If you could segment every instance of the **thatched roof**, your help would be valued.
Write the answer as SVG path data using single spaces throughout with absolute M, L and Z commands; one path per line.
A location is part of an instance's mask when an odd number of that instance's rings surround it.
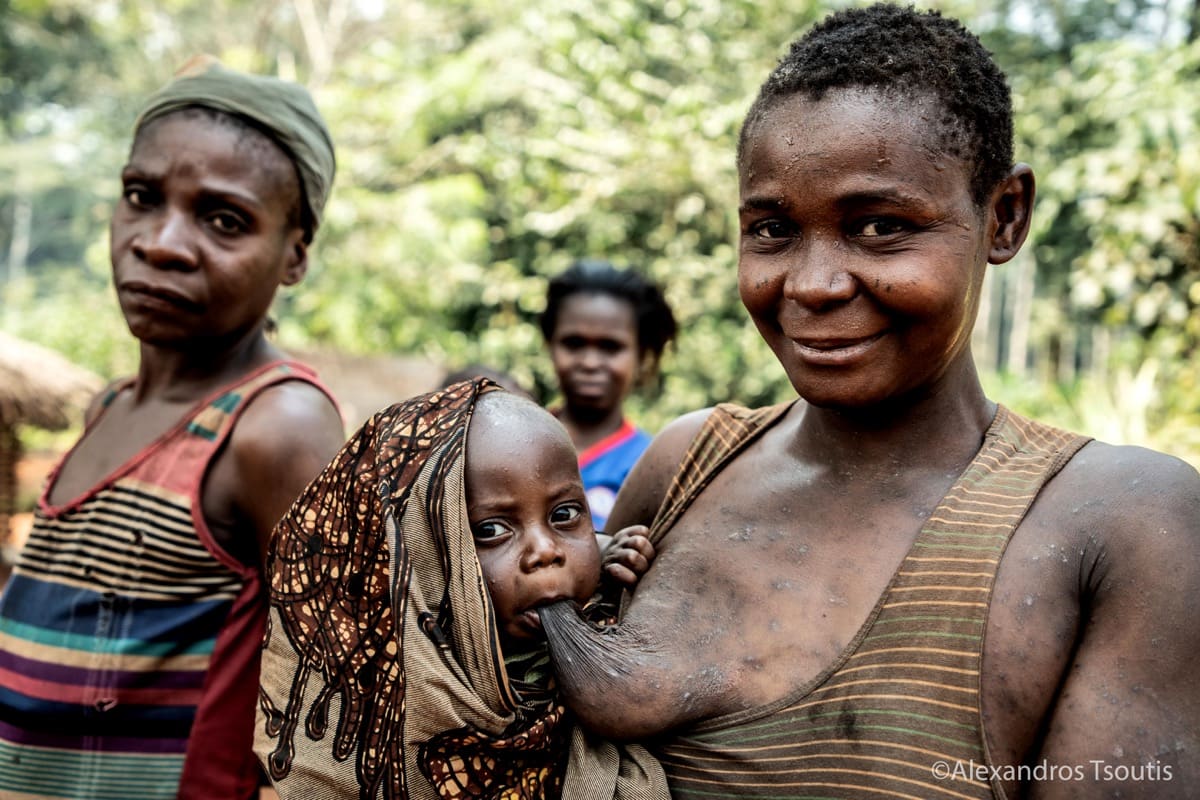
M 104 383 L 99 376 L 71 362 L 58 352 L 0 332 L 0 423 L 8 425 L 27 424 L 50 430 L 60 430 L 78 420 L 82 410 Z

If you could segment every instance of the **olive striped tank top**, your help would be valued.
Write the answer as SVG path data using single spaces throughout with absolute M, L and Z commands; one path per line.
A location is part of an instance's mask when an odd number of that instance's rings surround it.
M 772 705 L 707 721 L 664 743 L 658 751 L 675 800 L 708 800 L 715 797 L 750 797 L 797 800 L 976 800 L 1004 796 L 969 767 L 988 764 L 980 710 L 980 667 L 984 632 L 994 578 L 1008 540 L 1041 488 L 1088 440 L 1024 418 L 1000 406 L 978 453 L 926 522 L 875 608 L 843 653 L 820 677 Z M 726 462 L 784 414 L 786 405 L 753 411 L 720 405 L 693 442 L 653 529 L 655 538 L 667 530 Z

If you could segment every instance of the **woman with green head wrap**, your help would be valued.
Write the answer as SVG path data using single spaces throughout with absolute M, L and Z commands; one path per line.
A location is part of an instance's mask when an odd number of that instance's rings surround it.
M 0 796 L 31 798 L 248 798 L 256 795 L 259 775 L 252 745 L 259 653 L 266 618 L 260 566 L 270 532 L 292 501 L 340 447 L 344 430 L 335 404 L 307 367 L 287 359 L 265 336 L 269 310 L 278 287 L 300 282 L 334 174 L 334 152 L 327 128 L 305 88 L 273 78 L 243 74 L 205 58 L 193 62 L 149 100 L 138 118 L 111 226 L 111 256 L 117 300 L 141 351 L 137 375 L 114 383 L 91 405 L 84 434 L 51 476 L 39 505 L 35 525 L 0 604 L 0 667 L 8 677 L 0 691 Z
M 319 223 L 334 177 L 336 164 L 331 136 L 308 91 L 300 85 L 273 77 L 247 74 L 229 69 L 208 56 L 198 56 L 183 67 L 174 80 L 151 97 L 141 112 L 135 126 L 135 142 L 144 129 L 156 120 L 186 110 L 222 117 L 257 130 L 278 147 L 294 164 L 301 192 L 299 218 L 310 243 Z

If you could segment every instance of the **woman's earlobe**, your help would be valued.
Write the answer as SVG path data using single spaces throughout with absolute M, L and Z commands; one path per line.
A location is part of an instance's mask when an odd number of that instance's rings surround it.
M 1019 162 L 997 186 L 993 193 L 990 211 L 996 223 L 988 259 L 991 264 L 1002 264 L 1013 258 L 1021 248 L 1029 232 L 1036 190 L 1033 170 L 1027 165 Z

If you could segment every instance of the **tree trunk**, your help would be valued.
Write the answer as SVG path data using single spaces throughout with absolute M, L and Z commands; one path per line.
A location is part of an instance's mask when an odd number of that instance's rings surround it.
M 992 371 L 998 368 L 996 348 L 996 324 L 993 318 L 993 298 L 1000 289 L 1000 281 L 998 269 L 990 266 L 983 283 L 978 311 L 972 337 L 972 348 L 978 364 L 988 371 Z
M 0 422 L 0 547 L 7 547 L 11 536 L 11 520 L 16 511 L 17 493 L 17 465 L 20 459 L 20 441 L 16 433 L 16 425 Z
M 1021 254 L 1010 263 L 1013 270 L 1012 308 L 1006 369 L 1009 374 L 1022 376 L 1027 374 L 1027 364 L 1032 318 L 1036 270 L 1036 264 L 1031 255 Z
M 12 219 L 12 231 L 7 260 L 7 279 L 10 283 L 24 279 L 31 240 L 33 207 L 29 195 L 21 190 L 18 184 L 14 200 Z

